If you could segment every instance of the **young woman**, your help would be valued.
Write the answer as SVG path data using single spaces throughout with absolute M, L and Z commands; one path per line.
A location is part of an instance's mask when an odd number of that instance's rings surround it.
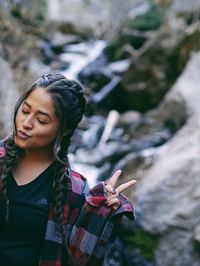
M 80 266 L 89 265 L 102 265 L 104 257 L 109 247 L 115 238 L 119 221 L 124 213 L 133 219 L 133 210 L 129 201 L 120 192 L 136 183 L 134 179 L 114 189 L 120 171 L 116 172 L 107 183 L 101 182 L 90 190 L 84 177 L 71 169 L 67 157 L 71 137 L 82 118 L 86 103 L 82 88 L 76 81 L 67 79 L 63 76 L 58 74 L 47 74 L 35 82 L 32 87 L 21 96 L 14 109 L 14 126 L 13 134 L 2 141 L 0 145 L 0 266 L 59 266 L 76 265 Z

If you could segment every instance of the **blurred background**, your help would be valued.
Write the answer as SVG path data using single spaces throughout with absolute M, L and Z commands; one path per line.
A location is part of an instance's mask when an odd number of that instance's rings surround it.
M 137 179 L 137 185 L 124 192 L 134 204 L 136 219 L 134 224 L 124 218 L 117 240 L 105 261 L 106 266 L 200 266 L 200 260 L 200 54 L 200 0 L 103 0 L 0 0 L 0 114 L 1 138 L 5 137 L 11 130 L 12 109 L 18 96 L 24 91 L 41 75 L 51 72 L 59 72 L 70 78 L 76 79 L 83 84 L 88 102 L 87 112 L 73 138 L 70 153 L 70 157 L 73 167 L 87 177 L 91 186 L 109 177 L 117 169 L 122 169 L 119 184 L 131 179 Z

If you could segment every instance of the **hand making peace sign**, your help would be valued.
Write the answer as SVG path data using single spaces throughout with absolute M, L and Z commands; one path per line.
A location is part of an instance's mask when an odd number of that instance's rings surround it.
M 108 206 L 111 206 L 115 211 L 120 205 L 120 201 L 118 197 L 121 192 L 130 187 L 136 184 L 137 181 L 136 180 L 132 180 L 122 184 L 115 189 L 114 187 L 121 173 L 121 170 L 117 170 L 112 176 L 105 184 L 105 188 L 107 192 L 107 195 L 105 204 Z

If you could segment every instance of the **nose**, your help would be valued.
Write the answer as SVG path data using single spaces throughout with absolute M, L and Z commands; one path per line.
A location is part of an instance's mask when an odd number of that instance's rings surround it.
M 23 120 L 22 124 L 24 129 L 32 129 L 33 127 L 33 121 L 31 116 L 25 116 L 27 117 Z

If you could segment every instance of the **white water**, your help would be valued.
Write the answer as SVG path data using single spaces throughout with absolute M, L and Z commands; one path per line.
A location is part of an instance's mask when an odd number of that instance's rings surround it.
M 77 44 L 68 46 L 68 50 L 69 52 L 61 54 L 60 57 L 61 60 L 70 64 L 69 68 L 61 73 L 68 78 L 73 79 L 77 79 L 77 76 L 83 68 L 96 59 L 102 52 L 106 45 L 106 42 L 102 40 L 95 40 L 97 41 L 87 43 Z
M 72 169 L 80 173 L 86 178 L 87 178 L 89 185 L 90 188 L 94 187 L 97 183 L 97 179 L 99 175 L 99 169 L 96 167 L 91 165 L 85 164 L 78 162 L 73 154 L 69 154 L 69 158 L 70 164 Z
M 80 72 L 85 67 L 90 63 L 94 61 L 102 52 L 106 45 L 106 42 L 102 40 L 95 40 L 97 41 L 92 41 L 78 44 L 70 45 L 69 44 L 66 48 L 67 52 L 60 55 L 60 59 L 65 62 L 69 63 L 69 68 L 65 71 L 62 72 L 63 75 L 70 79 L 77 79 L 77 76 Z M 74 154 L 69 154 L 69 157 L 70 163 L 72 167 L 75 171 L 79 172 L 84 176 L 87 178 L 90 187 L 94 187 L 96 185 L 98 176 L 99 176 L 99 170 L 97 167 L 90 165 L 81 163 L 76 160 L 76 156 L 72 155 Z

